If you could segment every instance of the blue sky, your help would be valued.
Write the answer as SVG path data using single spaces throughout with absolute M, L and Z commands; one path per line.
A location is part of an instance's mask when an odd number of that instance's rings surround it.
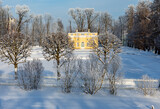
M 75 8 L 79 7 L 80 8 L 93 8 L 97 11 L 103 11 L 101 12 L 107 11 L 112 17 L 116 19 L 120 16 L 124 14 L 126 9 L 127 9 L 128 5 L 133 4 L 135 4 L 135 6 L 138 2 L 138 0 L 1 0 L 3 1 L 3 5 L 8 5 L 12 7 L 12 12 L 14 12 L 14 9 L 17 4 L 22 5 L 24 4 L 29 6 L 31 11 L 30 13 L 39 14 L 49 13 L 50 14 L 55 18 L 61 18 L 65 24 L 67 23 L 68 19 L 68 9 L 71 8 Z

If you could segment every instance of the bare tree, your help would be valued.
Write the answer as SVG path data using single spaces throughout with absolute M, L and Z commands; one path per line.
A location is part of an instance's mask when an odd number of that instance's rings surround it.
M 133 47 L 133 42 L 134 44 L 133 37 L 134 36 L 129 35 L 130 33 L 133 29 L 134 24 L 135 12 L 135 6 L 133 5 L 129 5 L 127 10 L 126 11 L 125 16 L 126 14 L 127 21 L 127 23 L 126 21 L 128 35 L 127 36 L 127 44 L 129 47 Z
M 120 31 L 120 38 L 122 42 L 123 45 L 125 45 L 125 39 L 126 25 L 126 17 L 125 16 L 121 16 L 119 17 Z
M 102 13 L 98 13 L 98 18 L 96 20 L 95 26 L 97 27 L 96 30 L 98 34 L 102 33 L 103 31 L 103 25 L 104 25 L 102 21 Z
M 50 31 L 53 21 L 52 23 L 53 19 L 52 16 L 48 14 L 45 14 L 45 26 L 46 34 L 47 36 L 51 33 L 51 29 Z
M 18 84 L 20 87 L 21 88 L 27 91 L 27 90 L 31 90 L 35 89 L 35 90 L 39 89 L 42 81 L 42 73 L 44 69 L 44 68 L 41 61 L 39 60 L 35 60 L 35 59 L 32 61 L 30 61 L 25 64 L 21 67 L 19 68 L 18 73 Z
M 22 29 L 25 23 L 29 22 L 31 20 L 31 16 L 29 17 L 28 18 L 29 7 L 25 5 L 17 5 L 16 8 L 16 12 L 18 16 L 18 18 L 16 22 L 17 22 L 16 29 L 16 30 L 18 33 L 22 32 Z
M 120 70 L 121 61 L 120 63 L 120 57 L 116 56 L 109 65 L 108 72 L 109 73 L 106 73 L 108 81 L 109 81 L 109 86 L 110 94 L 116 95 L 117 94 L 117 90 L 121 84 L 122 83 L 121 79 L 122 81 L 122 77 L 123 75 L 121 71 Z
M 127 34 L 127 26 L 126 22 L 127 22 L 126 16 L 120 16 L 118 20 L 114 21 L 113 26 L 112 30 L 113 28 L 113 34 L 117 36 L 122 42 L 123 45 L 126 45 L 126 39 L 125 35 Z
M 132 30 L 134 22 L 135 10 L 134 5 L 129 5 L 127 10 L 126 11 L 127 22 L 127 26 L 128 32 Z
M 74 8 L 76 9 L 69 9 L 69 15 L 72 17 L 76 24 L 77 28 L 79 32 L 83 32 L 84 30 L 86 17 L 85 14 L 84 9 L 78 8 Z
M 93 8 L 87 8 L 85 9 L 84 10 L 86 18 L 87 24 L 88 28 L 87 26 L 88 30 L 94 31 L 92 30 L 94 29 L 93 26 L 94 20 L 95 22 L 99 15 L 97 12 L 96 14 Z
M 106 12 L 105 12 L 103 13 L 102 13 L 101 17 L 102 25 L 99 26 L 102 26 L 104 28 L 103 33 L 107 33 L 105 32 L 113 30 L 112 29 L 112 19 L 110 15 Z
M 1 36 L 5 34 L 9 31 L 9 19 L 10 21 L 9 17 L 10 17 L 9 11 L 9 7 L 2 7 L 0 2 L 0 36 Z
M 160 1 L 158 0 L 154 0 L 152 4 L 151 5 L 151 14 L 150 18 L 151 18 L 150 26 L 151 30 L 150 28 L 151 32 L 151 36 L 152 40 L 154 39 L 154 43 L 155 53 L 159 54 L 160 56 Z
M 107 72 L 108 74 L 108 67 L 116 56 L 118 56 L 118 53 L 122 52 L 121 51 L 121 42 L 116 36 L 112 34 L 107 32 L 106 34 L 102 35 L 99 36 L 99 47 L 97 46 L 96 45 L 93 40 L 91 43 L 91 45 L 94 49 L 93 50 L 95 54 L 101 63 L 102 63 L 103 67 L 103 71 L 102 71 L 103 73 L 101 75 L 101 81 L 100 79 L 101 85 L 100 83 L 99 90 L 102 86 L 105 78 L 106 73 L 108 76 Z
M 159 82 L 158 85 L 158 89 L 160 89 L 160 79 L 157 81 Z
M 72 22 L 73 21 L 69 20 L 69 32 L 72 33 Z
M 128 35 L 128 44 L 129 46 L 144 50 L 150 50 L 150 44 L 154 41 L 150 41 L 153 39 L 151 38 L 150 37 L 150 30 L 149 25 L 151 20 L 150 19 L 151 10 L 150 8 L 151 2 L 150 2 L 147 0 L 143 1 L 140 1 L 136 7 L 135 12 L 134 11 L 133 5 L 131 8 L 130 6 L 130 10 L 129 12 L 131 13 L 127 14 L 131 16 L 129 16 L 128 27 L 129 32 Z M 132 16 L 134 13 L 134 17 Z M 132 24 L 133 22 L 133 26 Z
M 42 37 L 45 36 L 45 24 L 43 23 L 43 19 L 42 15 L 38 15 L 34 17 L 32 21 L 32 34 L 31 32 L 32 38 L 32 43 L 38 44 L 41 45 L 42 41 Z
M 24 29 L 22 33 L 27 36 L 30 36 L 30 33 L 29 22 L 26 22 L 24 25 Z
M 120 49 L 121 45 L 121 42 L 117 36 L 116 36 L 111 33 L 108 32 L 103 35 L 100 35 L 99 38 L 99 47 L 95 44 L 93 40 L 91 40 L 91 45 L 94 49 L 93 50 L 98 57 L 101 62 L 105 65 L 106 63 L 110 63 L 114 57 L 118 55 L 118 53 L 122 52 L 121 51 L 121 47 Z
M 5 35 L 2 37 L 1 36 L 0 43 L 0 58 L 1 60 L 10 64 L 13 64 L 14 65 L 15 73 L 15 79 L 17 79 L 17 72 L 18 64 L 21 63 L 25 62 L 27 57 L 30 55 L 31 48 L 30 47 L 30 42 L 29 37 L 26 36 L 26 38 L 23 34 L 15 32 L 14 33 L 10 33 Z
M 54 33 L 51 35 L 47 36 L 43 42 L 43 46 L 42 44 L 43 50 L 43 54 L 45 58 L 49 61 L 50 60 L 55 59 L 57 64 L 57 79 L 59 79 L 61 75 L 59 71 L 60 67 L 63 65 L 63 61 L 61 64 L 60 59 L 63 57 L 67 55 L 72 53 L 73 49 L 73 42 L 72 42 L 64 31 L 62 22 L 59 20 L 58 19 L 57 24 L 58 25 L 56 33 Z
M 30 52 L 30 42 L 29 37 L 21 33 L 22 32 L 22 28 L 26 22 L 27 23 L 30 19 L 31 18 L 27 19 L 26 20 L 27 14 L 29 10 L 28 6 L 24 5 L 20 6 L 21 5 L 17 5 L 16 8 L 16 12 L 18 15 L 18 19 L 19 20 L 15 21 L 15 25 L 16 29 L 12 28 L 14 29 L 9 31 L 2 37 L 1 36 L 0 43 L 0 52 L 1 60 L 10 64 L 13 64 L 15 69 L 15 79 L 17 79 L 17 72 L 18 64 L 24 62 L 25 62 L 26 58 L 29 56 Z

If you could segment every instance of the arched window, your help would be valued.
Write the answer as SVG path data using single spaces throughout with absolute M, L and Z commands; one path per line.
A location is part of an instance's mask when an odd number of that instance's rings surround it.
M 81 47 L 85 47 L 85 45 L 83 41 L 81 44 Z
M 79 43 L 77 43 L 77 47 L 79 47 Z

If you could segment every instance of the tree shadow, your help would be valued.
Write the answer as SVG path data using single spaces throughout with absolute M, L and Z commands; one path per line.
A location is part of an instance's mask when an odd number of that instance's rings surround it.
M 44 70 L 42 74 L 42 76 L 50 76 L 55 77 L 56 75 L 56 73 L 48 70 Z
M 4 72 L 5 71 L 0 70 L 0 78 L 1 76 Z

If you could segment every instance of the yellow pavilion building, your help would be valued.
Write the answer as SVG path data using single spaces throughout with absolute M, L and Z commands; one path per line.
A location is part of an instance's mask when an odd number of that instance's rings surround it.
M 74 43 L 74 48 L 77 49 L 93 49 L 92 45 L 91 47 L 92 44 L 90 43 L 94 42 L 94 45 L 95 43 L 97 47 L 98 45 L 98 33 L 91 33 L 89 29 L 88 32 L 78 32 L 78 31 L 77 29 L 75 33 L 68 33 L 68 35 Z

